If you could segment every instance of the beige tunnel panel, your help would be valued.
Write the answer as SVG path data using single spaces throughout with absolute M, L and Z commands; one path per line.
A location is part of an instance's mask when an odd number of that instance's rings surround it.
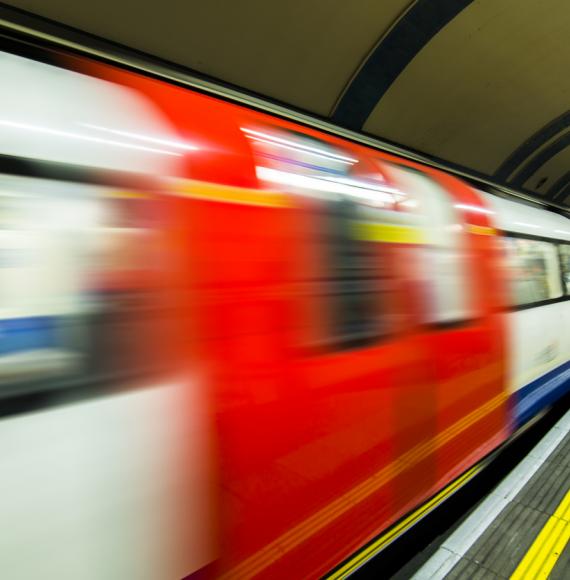
M 158 3 L 129 0 L 118 3 L 107 0 L 98 3 L 78 5 L 70 0 L 17 0 L 13 5 L 149 53 L 318 114 L 327 115 L 357 66 L 365 57 L 383 33 L 409 4 L 409 0 L 350 0 L 314 0 L 285 2 L 214 0 L 210 2 L 169 0 Z M 136 11 L 136 26 L 131 25 Z
M 474 2 L 461 13 L 418 54 L 378 104 L 365 126 L 365 130 L 491 175 L 507 156 L 529 136 L 568 108 L 568 92 L 561 89 L 567 78 L 568 61 L 567 34 L 570 16 L 565 10 L 567 3 L 563 0 L 548 2 L 548 10 L 543 2 L 527 1 L 522 11 L 518 0 L 509 0 L 502 2 Z

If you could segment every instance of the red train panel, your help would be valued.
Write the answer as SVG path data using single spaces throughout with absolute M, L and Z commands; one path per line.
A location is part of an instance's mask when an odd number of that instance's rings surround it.
M 153 195 L 162 200 L 164 246 L 172 258 L 167 283 L 178 322 L 166 332 L 168 349 L 184 372 L 200 370 L 215 438 L 218 556 L 208 573 L 226 578 L 319 578 L 500 444 L 511 432 L 506 404 L 505 335 L 498 250 L 484 202 L 470 187 L 447 175 L 296 124 L 127 71 L 80 58 L 55 55 L 61 65 L 135 91 L 166 118 L 179 138 L 197 146 L 182 157 L 176 172 L 165 177 L 168 185 Z M 450 318 L 446 293 L 429 281 L 439 271 L 464 284 L 466 297 Z M 429 211 L 448 211 L 450 220 L 437 231 L 429 222 Z M 415 199 L 407 178 L 425 189 L 425 198 Z M 461 239 L 461 255 L 454 254 L 451 240 Z M 180 456 L 180 465 L 191 474 L 193 467 Z

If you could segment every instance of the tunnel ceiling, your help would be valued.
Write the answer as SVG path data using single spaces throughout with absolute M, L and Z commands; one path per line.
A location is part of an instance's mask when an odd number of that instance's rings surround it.
M 84 2 L 73 0 L 12 0 L 11 5 L 150 54 L 319 115 L 345 127 L 377 136 L 491 177 L 495 181 L 528 191 L 537 196 L 570 207 L 570 4 L 568 0 L 230 0 L 171 0 L 153 1 L 135 0 Z

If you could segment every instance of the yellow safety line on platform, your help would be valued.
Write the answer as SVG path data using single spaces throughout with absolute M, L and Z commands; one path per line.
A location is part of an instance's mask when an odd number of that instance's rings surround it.
M 548 577 L 570 538 L 570 490 L 566 495 L 554 513 L 549 519 L 510 578 L 514 580 L 530 580 Z

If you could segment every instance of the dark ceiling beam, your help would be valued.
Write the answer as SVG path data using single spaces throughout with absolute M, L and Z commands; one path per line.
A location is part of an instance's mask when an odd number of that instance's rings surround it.
M 555 199 L 566 186 L 566 185 L 570 184 L 570 171 L 565 172 L 559 179 L 555 181 L 547 191 L 545 195 L 546 199 Z
M 391 29 L 377 44 L 346 87 L 331 116 L 332 121 L 344 127 L 356 130 L 361 129 L 377 104 L 396 79 L 413 59 L 437 33 L 474 0 L 416 0 Z
M 533 175 L 551 159 L 556 155 L 565 149 L 570 146 L 570 132 L 564 134 L 542 149 L 526 163 L 518 173 L 517 172 L 510 183 L 517 187 L 522 187 L 527 180 Z
M 494 177 L 501 182 L 506 182 L 513 172 L 519 167 L 539 149 L 551 139 L 569 127 L 570 127 L 570 111 L 567 111 L 545 125 L 528 138 L 518 147 L 509 156 L 494 173 Z

